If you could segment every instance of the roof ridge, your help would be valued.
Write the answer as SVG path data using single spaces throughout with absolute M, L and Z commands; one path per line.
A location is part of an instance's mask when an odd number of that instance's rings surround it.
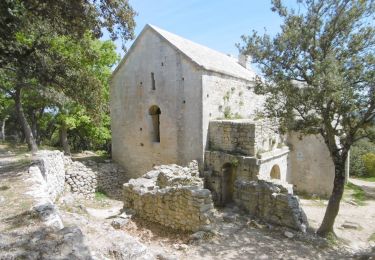
M 158 34 L 164 39 L 187 57 L 193 62 L 204 69 L 210 71 L 216 72 L 251 81 L 255 79 L 256 74 L 255 72 L 244 67 L 238 63 L 237 59 L 236 59 L 216 50 L 210 48 L 206 46 L 192 41 L 175 34 L 167 31 L 154 25 L 148 24 L 144 27 L 149 27 Z M 203 58 L 208 55 L 207 59 Z
M 236 59 L 221 52 L 212 49 L 206 46 L 182 37 L 150 24 L 146 24 L 139 35 L 137 37 L 128 51 L 113 72 L 112 77 L 114 76 L 125 61 L 127 56 L 136 46 L 138 41 L 141 37 L 149 28 L 174 48 L 185 56 L 189 60 L 204 70 L 221 74 L 249 81 L 254 81 L 256 74 L 253 70 L 250 70 L 240 65 Z

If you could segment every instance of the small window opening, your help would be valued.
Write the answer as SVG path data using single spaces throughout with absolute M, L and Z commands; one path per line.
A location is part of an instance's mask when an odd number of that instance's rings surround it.
M 152 90 L 155 90 L 156 89 L 155 82 L 154 74 L 155 73 L 151 72 L 151 76 L 152 86 Z
M 160 142 L 160 117 L 161 111 L 159 107 L 155 105 L 149 108 L 149 115 L 151 115 L 152 121 L 152 141 L 155 142 Z
M 161 62 L 161 66 L 164 66 L 164 64 L 165 63 Z

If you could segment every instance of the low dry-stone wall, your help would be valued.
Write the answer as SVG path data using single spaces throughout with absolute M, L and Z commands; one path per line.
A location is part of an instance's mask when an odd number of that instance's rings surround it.
M 257 181 L 236 181 L 235 186 L 234 199 L 237 205 L 246 210 L 253 216 L 262 219 L 267 222 L 288 227 L 305 232 L 308 225 L 307 218 L 303 210 L 300 206 L 298 197 L 293 195 L 290 187 L 263 180 L 259 180 Z
M 73 194 L 75 194 L 81 197 L 89 198 L 93 198 L 95 191 L 102 191 L 112 198 L 122 199 L 122 186 L 126 181 L 125 172 L 120 167 L 115 164 L 107 162 L 105 163 L 96 162 L 91 160 L 83 162 L 75 161 L 74 162 L 69 158 L 65 158 L 66 172 L 65 180 Z
M 124 209 L 134 209 L 136 214 L 148 220 L 174 229 L 178 229 L 188 231 L 196 231 L 207 228 L 212 222 L 214 209 L 210 191 L 203 188 L 203 180 L 198 177 L 198 165 L 196 161 L 192 161 L 187 168 L 176 165 L 165 165 L 154 167 L 154 170 L 147 173 L 140 178 L 132 179 L 124 185 Z
M 43 178 L 46 183 L 47 191 L 51 199 L 54 201 L 58 195 L 62 194 L 64 190 L 65 175 L 64 164 L 64 156 L 62 152 L 58 151 L 49 151 L 44 150 L 37 152 L 34 156 L 33 160 L 33 164 L 39 168 Z
M 33 163 L 28 170 L 29 174 L 28 177 L 25 181 L 29 183 L 30 188 L 26 193 L 33 197 L 34 201 L 32 210 L 36 213 L 46 226 L 49 226 L 56 229 L 61 229 L 64 227 L 61 219 L 58 213 L 58 210 L 54 203 L 56 199 L 64 190 L 65 171 L 64 166 L 64 154 L 58 151 L 40 151 L 33 156 Z

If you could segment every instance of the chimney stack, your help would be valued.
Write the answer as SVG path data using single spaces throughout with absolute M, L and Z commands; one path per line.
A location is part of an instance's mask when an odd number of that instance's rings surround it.
M 245 68 L 248 69 L 249 67 L 250 56 L 242 54 L 241 52 L 238 57 L 238 63 Z

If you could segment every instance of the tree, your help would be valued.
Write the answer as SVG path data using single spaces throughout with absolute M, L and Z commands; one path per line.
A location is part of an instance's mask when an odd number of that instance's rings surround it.
M 112 39 L 119 37 L 124 41 L 133 38 L 134 22 L 133 18 L 135 13 L 126 0 L 96 0 L 92 1 L 78 0 L 59 0 L 46 2 L 41 0 L 5 0 L 0 2 L 0 83 L 1 91 L 14 99 L 16 111 L 26 139 L 29 149 L 33 151 L 38 149 L 29 123 L 26 117 L 22 100 L 23 92 L 30 89 L 41 92 L 52 89 L 65 95 L 78 102 L 83 103 L 90 109 L 96 108 L 101 96 L 101 87 L 100 80 L 92 76 L 90 72 L 80 67 L 78 62 L 72 57 L 67 58 L 57 47 L 60 40 L 83 46 L 85 56 L 89 60 L 95 60 L 95 53 L 90 53 L 88 38 L 96 38 L 100 37 L 104 28 L 108 30 Z
M 345 164 L 351 144 L 364 137 L 373 137 L 374 133 L 370 131 L 370 126 L 375 114 L 375 88 L 374 84 L 375 68 L 374 48 L 375 44 L 375 29 L 373 25 L 375 5 L 373 0 L 299 0 L 300 11 L 286 8 L 279 0 L 272 0 L 273 10 L 283 18 L 282 30 L 273 38 L 266 34 L 261 36 L 255 32 L 249 36 L 242 36 L 243 46 L 238 45 L 242 53 L 251 55 L 254 63 L 258 64 L 265 79 L 257 79 L 256 89 L 257 93 L 266 95 L 265 109 L 268 116 L 279 118 L 282 127 L 299 131 L 303 134 L 320 134 L 326 143 L 335 167 L 335 173 L 333 189 L 325 214 L 323 221 L 317 233 L 322 236 L 326 236 L 333 231 L 334 222 L 338 212 L 344 189 L 345 177 Z

